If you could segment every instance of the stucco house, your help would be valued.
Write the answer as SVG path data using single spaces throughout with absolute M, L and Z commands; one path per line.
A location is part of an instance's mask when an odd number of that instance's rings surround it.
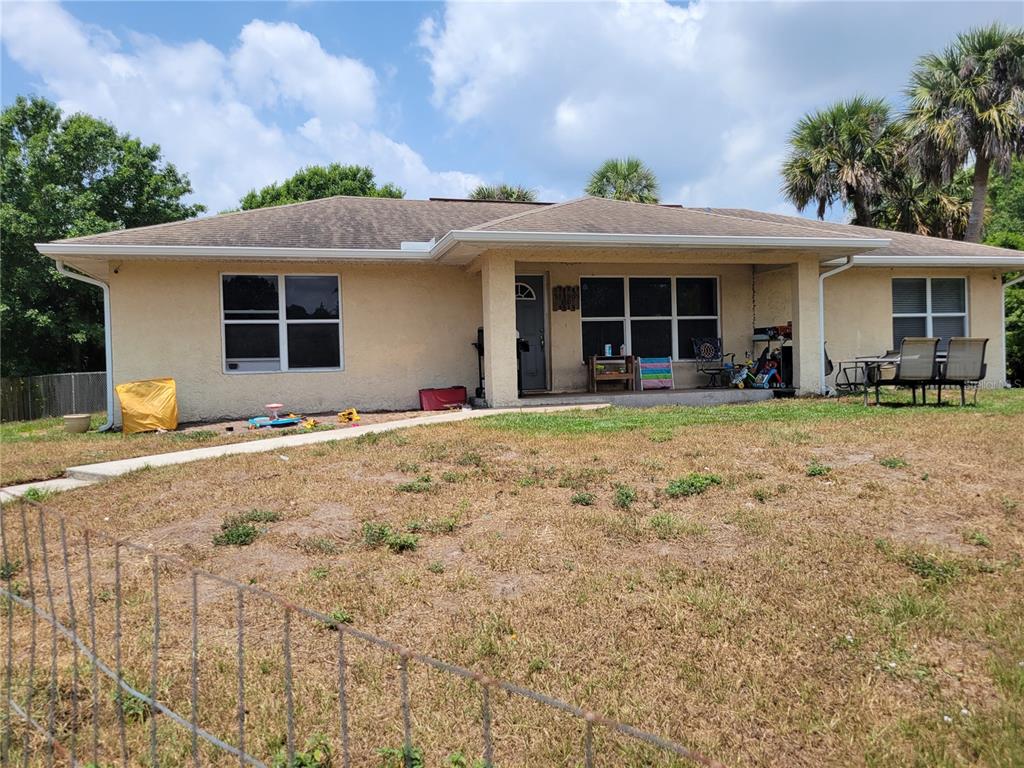
M 692 337 L 720 337 L 727 352 L 756 352 L 753 328 L 792 323 L 792 384 L 800 394 L 825 390 L 823 336 L 832 360 L 882 352 L 907 335 L 989 337 L 987 387 L 1004 385 L 1003 275 L 1024 268 L 1024 254 L 1010 250 L 745 210 L 636 204 L 589 197 L 556 204 L 338 197 L 38 244 L 66 272 L 103 288 L 107 306 L 108 370 L 114 382 L 170 376 L 176 379 L 183 420 L 252 415 L 275 400 L 296 411 L 415 408 L 420 388 L 463 384 L 472 392 L 478 383 L 477 331 L 483 327 L 486 401 L 496 407 L 543 401 L 587 389 L 586 357 L 610 345 L 634 355 L 673 357 L 676 391 L 683 393 L 707 382 L 694 370 Z M 521 354 L 517 337 L 531 342 Z

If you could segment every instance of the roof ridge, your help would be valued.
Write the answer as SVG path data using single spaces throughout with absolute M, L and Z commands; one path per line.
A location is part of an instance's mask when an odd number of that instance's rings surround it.
M 522 211 L 502 217 L 484 222 L 480 224 L 470 227 L 465 231 L 482 230 L 488 227 L 511 220 L 517 219 L 543 211 L 547 211 L 581 202 L 592 198 L 592 196 L 587 195 L 583 196 Z
M 716 216 L 721 218 L 736 219 L 748 222 L 759 223 L 780 223 L 764 219 L 755 218 L 728 213 L 724 213 L 719 210 L 701 208 L 685 207 L 684 210 L 711 216 Z M 786 222 L 786 226 L 796 227 L 820 234 L 824 231 L 833 234 L 839 234 L 829 230 L 816 229 L 813 222 L 798 216 L 791 216 L 784 214 L 768 214 L 789 219 L 798 219 L 801 223 L 792 223 Z M 864 235 L 855 234 L 844 236 L 854 239 L 871 239 Z M 737 211 L 748 211 L 752 209 L 727 209 Z M 850 227 L 857 225 L 841 224 L 837 226 Z M 877 230 L 883 232 L 889 232 L 886 230 Z

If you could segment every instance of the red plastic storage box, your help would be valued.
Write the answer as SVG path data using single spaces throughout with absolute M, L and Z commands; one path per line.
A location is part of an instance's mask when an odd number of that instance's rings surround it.
M 421 409 L 428 411 L 445 410 L 453 406 L 465 404 L 467 400 L 467 391 L 465 386 L 451 386 L 453 387 L 423 389 L 419 390 Z

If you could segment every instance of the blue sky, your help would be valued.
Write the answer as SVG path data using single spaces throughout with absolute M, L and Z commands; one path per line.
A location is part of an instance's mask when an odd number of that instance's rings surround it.
M 3 104 L 30 92 L 111 120 L 119 128 L 155 144 L 192 179 L 196 199 L 215 211 L 232 207 L 246 190 L 286 177 L 301 165 L 334 161 L 370 164 L 381 179 L 403 185 L 410 197 L 462 195 L 480 181 L 525 183 L 547 200 L 578 196 L 590 170 L 610 155 L 637 154 L 656 169 L 665 201 L 792 212 L 778 194 L 778 171 L 790 127 L 803 113 L 857 92 L 887 97 L 898 107 L 908 72 L 917 56 L 947 44 L 959 30 L 991 21 L 1024 24 L 1024 4 L 973 2 L 662 3 L 505 3 L 175 2 L 5 3 L 0 6 Z

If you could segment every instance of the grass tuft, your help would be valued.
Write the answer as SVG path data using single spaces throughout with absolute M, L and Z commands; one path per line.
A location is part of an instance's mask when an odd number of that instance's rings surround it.
M 427 493 L 433 490 L 435 486 L 433 484 L 431 476 L 428 474 L 418 477 L 416 480 L 400 483 L 395 487 L 399 492 L 414 493 Z
M 638 498 L 638 494 L 635 488 L 625 484 L 616 484 L 613 499 L 613 504 L 616 508 L 626 510 L 631 508 Z
M 276 513 L 266 510 L 253 509 L 249 512 L 227 518 L 221 523 L 221 533 L 214 536 L 213 541 L 214 546 L 246 546 L 252 543 L 257 539 L 261 531 L 254 523 L 270 523 L 280 521 L 280 516 Z
M 908 462 L 902 458 L 897 456 L 882 458 L 878 463 L 885 468 L 894 469 L 904 468 L 909 466 Z
M 830 466 L 820 463 L 817 459 L 813 459 L 808 465 L 806 469 L 806 475 L 809 477 L 820 477 L 827 476 L 832 472 L 832 468 Z
M 672 498 L 691 496 L 702 494 L 712 487 L 722 484 L 723 480 L 719 475 L 704 473 L 690 473 L 690 474 L 677 478 L 669 483 L 665 490 L 666 494 Z
M 707 527 L 702 524 L 682 520 L 670 512 L 664 512 L 653 515 L 649 520 L 657 538 L 664 540 L 674 539 L 689 536 L 699 536 L 707 532 Z
M 418 547 L 419 539 L 418 535 L 396 531 L 386 524 L 367 521 L 363 527 L 363 537 L 365 545 L 369 548 L 374 549 L 382 546 L 397 554 L 407 551 L 413 551 Z
M 571 504 L 579 506 L 592 506 L 596 500 L 595 494 L 589 492 L 581 491 L 573 494 L 570 499 Z

